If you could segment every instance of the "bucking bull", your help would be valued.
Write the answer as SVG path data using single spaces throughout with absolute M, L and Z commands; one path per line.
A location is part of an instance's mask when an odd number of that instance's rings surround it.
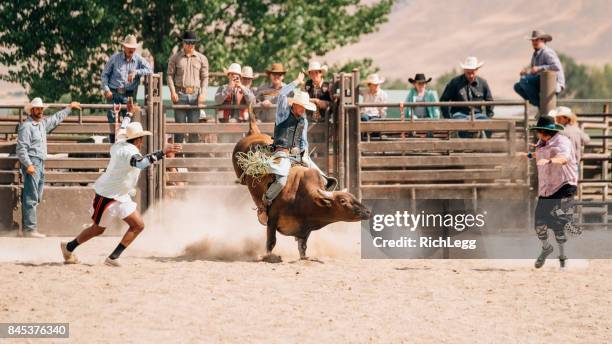
M 317 170 L 294 164 L 291 169 L 286 185 L 270 206 L 268 210 L 266 253 L 263 260 L 273 260 L 275 256 L 271 253 L 276 243 L 276 231 L 284 235 L 295 237 L 298 244 L 300 259 L 309 259 L 306 255 L 307 241 L 311 232 L 322 228 L 329 224 L 341 221 L 352 222 L 369 219 L 371 212 L 350 193 L 343 191 L 324 191 L 323 182 Z M 240 140 L 235 146 L 232 156 L 233 166 L 240 183 L 247 186 L 253 200 L 258 207 L 263 207 L 262 196 L 274 179 L 274 175 L 268 174 L 261 178 L 254 178 L 244 173 L 238 163 L 237 154 L 240 152 L 244 153 L 254 150 L 258 146 L 267 146 L 272 144 L 272 139 L 269 135 L 261 133 L 255 121 L 255 116 L 250 116 L 248 135 Z

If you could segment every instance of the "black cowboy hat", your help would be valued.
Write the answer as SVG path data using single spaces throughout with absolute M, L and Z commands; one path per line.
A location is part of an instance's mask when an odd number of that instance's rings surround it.
M 557 131 L 561 131 L 565 128 L 563 126 L 555 123 L 555 119 L 553 117 L 546 115 L 541 115 L 538 119 L 538 120 L 535 126 L 529 127 L 529 130 L 544 130 Z
M 431 77 L 427 79 L 426 78 L 424 74 L 420 73 L 416 74 L 414 79 L 410 78 L 407 80 L 412 84 L 413 84 L 417 82 L 422 82 L 429 83 L 432 79 Z
M 192 44 L 198 41 L 196 34 L 192 31 L 184 31 L 181 37 L 182 41 L 186 43 L 191 44 Z

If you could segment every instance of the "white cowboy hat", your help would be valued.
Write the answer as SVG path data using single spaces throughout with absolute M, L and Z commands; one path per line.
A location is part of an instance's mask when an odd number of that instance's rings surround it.
M 234 73 L 240 75 L 242 74 L 241 68 L 240 64 L 236 63 L 232 63 L 225 71 L 225 75 L 227 75 L 230 73 Z
M 127 35 L 122 43 L 123 46 L 129 48 L 134 48 L 134 49 L 138 48 L 140 44 L 137 41 L 136 37 L 133 35 Z
M 322 71 L 324 74 L 328 69 L 329 68 L 325 65 L 321 65 L 321 63 L 317 61 L 310 61 L 308 67 L 308 72 L 313 71 Z
M 377 85 L 381 84 L 385 82 L 385 79 L 380 77 L 377 73 L 375 73 L 367 76 L 366 83 L 369 84 L 377 84 Z
M 297 90 L 296 90 L 294 91 L 294 95 L 292 98 L 288 98 L 287 100 L 289 105 L 297 104 L 302 106 L 307 110 L 312 111 L 316 111 L 316 105 L 310 101 L 309 93 Z
M 575 121 L 577 120 L 577 116 L 576 115 L 571 109 L 571 108 L 563 106 L 560 106 L 556 108 L 549 111 L 548 116 L 550 116 L 554 118 L 562 116 Z
M 41 98 L 39 97 L 35 97 L 37 98 L 32 99 L 30 103 L 26 104 L 24 107 L 24 111 L 29 114 L 31 109 L 34 108 L 43 108 L 43 109 L 47 107 L 43 102 Z
M 149 131 L 147 131 L 143 130 L 141 123 L 137 122 L 131 122 L 127 127 L 125 130 L 125 134 L 121 133 L 118 135 L 122 138 L 126 140 L 129 140 L 145 136 L 150 136 L 153 134 Z
M 244 66 L 241 71 L 241 77 L 246 78 L 252 79 L 254 78 L 253 71 L 252 67 L 248 66 Z
M 464 69 L 472 70 L 474 69 L 478 69 L 484 65 L 484 62 L 480 61 L 475 57 L 471 56 L 472 57 L 467 57 L 464 63 L 460 63 L 461 68 Z

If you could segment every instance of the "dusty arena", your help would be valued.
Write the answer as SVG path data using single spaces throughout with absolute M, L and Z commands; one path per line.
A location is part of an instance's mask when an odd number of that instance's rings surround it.
M 235 199 L 200 199 L 164 203 L 164 209 L 155 209 L 146 216 L 147 227 L 141 238 L 124 255 L 121 268 L 106 267 L 102 261 L 119 239 L 115 237 L 97 238 L 77 250 L 82 264 L 63 266 L 59 245 L 62 238 L 28 239 L 6 237 L 0 238 L 0 276 L 3 292 L 0 297 L 0 322 L 70 322 L 70 342 L 83 343 L 223 342 L 302 343 L 332 342 L 411 343 L 608 343 L 612 340 L 611 293 L 612 264 L 605 260 L 570 260 L 568 269 L 561 271 L 553 259 L 541 270 L 535 270 L 531 260 L 365 260 L 360 258 L 359 225 L 337 224 L 312 234 L 309 250 L 310 261 L 300 261 L 294 238 L 280 237 L 276 251 L 284 260 L 277 264 L 258 262 L 265 240 L 264 230 L 256 221 L 247 199 L 237 208 Z M 27 342 L 50 342 L 46 339 L 31 339 Z

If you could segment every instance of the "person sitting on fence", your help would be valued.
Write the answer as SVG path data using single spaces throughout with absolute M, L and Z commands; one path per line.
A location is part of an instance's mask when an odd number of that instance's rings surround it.
M 584 146 L 590 142 L 590 137 L 578 126 L 576 114 L 568 107 L 560 106 L 550 111 L 548 115 L 554 118 L 557 123 L 565 127 L 561 133 L 569 138 L 574 148 L 574 154 L 577 165 L 580 163 L 582 150 Z
M 215 104 L 236 105 L 244 105 L 253 104 L 256 98 L 249 88 L 244 86 L 241 81 L 241 66 L 237 63 L 232 63 L 225 72 L 229 83 L 218 88 L 215 97 Z M 245 122 L 248 118 L 248 108 L 243 109 L 228 109 L 220 110 L 224 117 L 219 121 L 224 122 Z
M 552 36 L 541 31 L 535 30 L 530 37 L 526 37 L 531 43 L 534 50 L 529 68 L 523 69 L 520 73 L 521 77 L 519 82 L 514 85 L 515 92 L 520 95 L 523 99 L 527 100 L 534 106 L 539 107 L 540 103 L 540 72 L 548 70 L 556 71 L 556 94 L 562 92 L 565 87 L 565 80 L 563 68 L 560 60 L 555 51 L 546 45 L 546 43 L 552 41 Z
M 109 104 L 126 104 L 129 98 L 135 98 L 140 81 L 141 76 L 152 74 L 153 70 L 147 61 L 134 51 L 140 46 L 135 36 L 131 35 L 127 35 L 122 43 L 123 51 L 116 53 L 110 57 L 103 70 L 101 76 L 101 87 L 105 98 Z M 107 111 L 108 123 L 114 123 L 115 119 L 112 110 Z M 115 142 L 115 137 L 113 133 L 108 137 L 111 143 Z M 123 110 L 121 116 L 126 116 Z
M 23 178 L 22 207 L 22 217 L 23 235 L 27 237 L 41 238 L 46 236 L 39 232 L 37 226 L 37 205 L 42 202 L 42 198 L 45 178 L 44 167 L 45 161 L 47 157 L 47 134 L 56 128 L 70 113 L 72 109 L 80 109 L 80 104 L 77 102 L 70 103 L 69 106 L 49 117 L 43 117 L 43 113 L 45 106 L 41 98 L 36 97 L 23 109 L 29 115 L 27 119 L 19 125 L 16 149 L 16 154 L 20 163 L 20 167 Z
M 267 172 L 275 175 L 275 180 L 269 187 L 262 199 L 264 204 L 269 207 L 285 186 L 291 167 L 291 161 L 301 163 L 310 168 L 316 169 L 319 173 L 327 190 L 334 190 L 337 184 L 337 179 L 326 176 L 310 158 L 307 136 L 308 126 L 308 121 L 305 115 L 306 110 L 312 111 L 316 110 L 316 105 L 310 101 L 310 96 L 305 92 L 294 89 L 304 82 L 304 75 L 301 71 L 296 80 L 284 86 L 279 93 L 277 107 L 273 143 L 273 155 L 268 159 Z M 258 209 L 258 216 L 261 223 L 267 223 L 267 209 Z M 290 98 L 286 96 L 294 90 L 294 96 Z
M 492 101 L 493 97 L 487 81 L 478 75 L 479 70 L 483 66 L 484 62 L 480 61 L 475 57 L 468 57 L 460 66 L 463 70 L 463 74 L 452 79 L 446 86 L 440 99 L 441 102 L 448 101 Z M 470 109 L 472 109 L 476 120 L 486 120 L 493 117 L 493 106 L 486 106 L 484 111 L 482 106 L 453 106 L 451 107 L 441 107 L 442 114 L 444 118 L 448 118 L 462 120 L 466 120 L 470 119 Z M 459 132 L 459 137 L 472 137 L 473 133 Z M 490 136 L 490 133 L 485 132 L 486 137 Z
M 96 181 L 93 186 L 95 193 L 91 210 L 93 223 L 70 242 L 61 242 L 60 247 L 65 263 L 70 264 L 79 263 L 73 251 L 80 245 L 94 237 L 101 235 L 116 219 L 120 219 L 128 224 L 129 228 L 116 248 L 105 260 L 105 264 L 116 267 L 120 266 L 118 259 L 121 254 L 144 229 L 144 223 L 136 203 L 131 199 L 135 194 L 140 172 L 170 154 L 181 151 L 181 144 L 174 144 L 166 145 L 165 149 L 154 152 L 143 156 L 140 152 L 144 143 L 144 137 L 152 135 L 151 132 L 143 130 L 141 123 L 137 122 L 131 122 L 131 116 L 125 116 L 116 134 L 119 139 L 111 146 L 109 163 L 105 171 Z
M 535 157 L 537 162 L 538 186 L 538 199 L 535 211 L 535 231 L 542 244 L 542 250 L 535 263 L 535 268 L 543 267 L 547 256 L 553 252 L 553 247 L 548 241 L 548 229 L 552 229 L 559 247 L 559 259 L 562 268 L 567 258 L 564 253 L 564 244 L 567 240 L 566 231 L 575 234 L 579 234 L 580 230 L 574 222 L 572 201 L 577 189 L 578 179 L 573 149 L 571 141 L 564 135 L 558 133 L 563 130 L 563 126 L 555 124 L 555 119 L 547 115 L 541 115 L 538 120 L 536 126 L 528 128 L 536 131 L 539 140 L 536 145 Z M 530 152 L 527 157 L 533 157 Z
M 414 87 L 409 90 L 406 98 L 405 103 L 432 102 L 438 102 L 438 95 L 436 91 L 427 87 L 427 83 L 431 82 L 432 78 L 426 78 L 424 74 L 419 73 L 413 78 L 409 78 L 408 80 Z M 427 107 L 409 107 L 405 110 L 406 118 L 410 119 L 413 114 L 419 119 L 440 119 L 440 111 L 438 107 L 434 106 L 429 106 Z
M 385 80 L 375 73 L 368 75 L 366 82 L 368 87 L 367 91 L 362 91 L 361 95 L 363 98 L 363 103 L 386 103 L 388 98 L 387 93 L 380 88 L 380 86 Z M 380 119 L 386 117 L 386 107 L 368 107 L 366 108 L 361 108 L 360 115 L 362 121 L 369 121 L 373 119 Z
M 286 71 L 281 63 L 273 63 L 270 68 L 265 71 L 271 83 L 259 87 L 256 93 L 256 98 L 261 104 L 264 109 L 262 110 L 257 118 L 264 122 L 271 122 L 275 120 L 276 113 L 275 109 L 268 109 L 277 104 L 279 92 L 285 84 L 283 81 Z M 291 92 L 288 96 L 292 96 Z
M 256 87 L 253 86 L 254 77 L 254 73 L 252 67 L 248 66 L 243 66 L 241 72 L 241 83 L 247 88 L 254 94 L 256 94 Z
M 328 68 L 328 67 L 316 61 L 310 61 L 308 67 L 308 74 L 310 78 L 305 85 L 305 89 L 311 100 L 316 106 L 315 111 L 310 112 L 313 120 L 318 121 L 322 120 L 322 115 L 326 114 L 332 105 L 331 86 L 329 82 L 325 81 L 323 77 Z
M 197 41 L 197 36 L 192 31 L 187 31 L 182 34 L 182 40 L 183 44 L 182 49 L 173 55 L 169 61 L 167 71 L 167 79 L 172 101 L 174 104 L 187 105 L 204 105 L 206 101 L 208 82 L 209 65 L 206 56 L 195 50 L 195 45 Z M 198 123 L 200 118 L 200 109 L 174 109 L 175 123 Z M 184 134 L 175 134 L 174 139 L 175 143 L 183 143 L 185 136 Z M 198 142 L 198 134 L 188 134 L 188 142 Z

